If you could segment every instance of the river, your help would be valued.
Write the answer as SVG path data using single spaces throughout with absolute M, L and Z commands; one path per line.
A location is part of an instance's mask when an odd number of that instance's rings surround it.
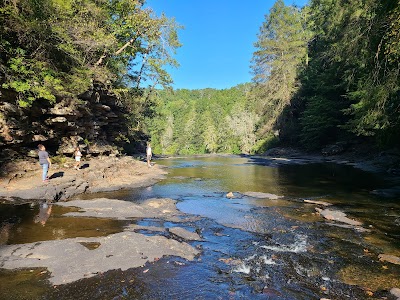
M 69 284 L 53 287 L 46 280 L 47 273 L 44 269 L 8 270 L 0 269 L 0 299 L 323 299 L 396 299 L 388 292 L 393 288 L 400 288 L 400 266 L 377 258 L 381 253 L 400 257 L 400 203 L 398 198 L 386 198 L 370 193 L 376 189 L 385 188 L 388 182 L 380 175 L 365 172 L 349 166 L 330 163 L 276 163 L 263 158 L 239 156 L 206 156 L 196 157 L 160 159 L 155 162 L 169 167 L 169 173 L 166 179 L 151 187 L 85 196 L 80 198 L 104 197 L 137 202 L 156 197 L 176 199 L 179 211 L 199 217 L 179 226 L 198 232 L 204 240 L 189 243 L 202 251 L 194 261 L 165 257 L 150 265 L 124 272 L 116 270 Z M 172 227 L 177 224 L 156 219 L 119 221 L 108 219 L 80 218 L 62 216 L 68 209 L 54 205 L 42 227 L 35 222 L 40 214 L 39 207 L 31 204 L 15 205 L 1 204 L 0 208 L 1 226 L 0 244 L 18 244 L 65 238 L 102 236 L 121 231 L 132 222 L 139 225 Z M 303 200 L 331 203 L 330 209 L 343 212 L 351 219 L 361 222 L 359 227 L 324 219 L 316 210 L 320 205 Z M 233 198 L 226 197 L 228 192 L 233 192 Z

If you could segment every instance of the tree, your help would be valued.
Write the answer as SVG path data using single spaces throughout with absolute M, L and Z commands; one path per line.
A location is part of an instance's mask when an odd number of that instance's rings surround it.
M 397 141 L 396 134 L 400 128 L 399 109 L 400 102 L 399 95 L 399 67 L 400 61 L 397 49 L 399 33 L 399 1 L 381 1 L 373 0 L 348 2 L 343 0 L 313 0 L 310 7 L 312 24 L 315 35 L 310 46 L 310 64 L 302 76 L 302 89 L 299 96 L 305 100 L 305 108 L 300 119 L 302 143 L 310 148 L 316 148 L 326 143 L 335 141 L 351 134 L 367 137 L 375 137 L 377 142 L 395 145 Z
M 72 96 L 86 91 L 94 80 L 102 82 L 118 93 L 120 89 L 126 89 L 132 87 L 139 89 L 144 78 L 157 84 L 169 85 L 172 80 L 164 69 L 166 64 L 177 65 L 173 57 L 175 49 L 180 46 L 177 36 L 178 26 L 173 19 L 168 19 L 163 15 L 158 17 L 148 8 L 143 7 L 144 1 L 134 0 L 84 0 L 74 1 L 46 0 L 40 1 L 28 0 L 3 1 L 0 7 L 0 20 L 4 26 L 0 30 L 0 42 L 1 54 L 0 58 L 1 82 L 3 88 L 15 90 L 20 105 L 29 107 L 35 100 L 41 98 L 55 103 L 57 97 Z
M 267 135 L 272 131 L 279 117 L 283 110 L 290 102 L 291 97 L 298 87 L 296 81 L 300 66 L 308 64 L 307 51 L 307 44 L 310 34 L 306 27 L 306 23 L 307 9 L 302 10 L 293 6 L 285 6 L 282 0 L 277 0 L 262 24 L 255 47 L 258 49 L 254 52 L 251 66 L 254 74 L 253 80 L 257 83 L 256 87 L 253 91 L 253 97 L 258 102 L 257 106 L 260 112 L 262 123 L 260 133 L 262 135 Z

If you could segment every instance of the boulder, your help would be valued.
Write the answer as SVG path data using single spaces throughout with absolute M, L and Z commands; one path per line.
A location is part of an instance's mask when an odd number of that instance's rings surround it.
M 346 150 L 347 143 L 343 142 L 339 142 L 331 145 L 328 145 L 321 150 L 321 153 L 325 156 L 330 156 L 342 153 Z

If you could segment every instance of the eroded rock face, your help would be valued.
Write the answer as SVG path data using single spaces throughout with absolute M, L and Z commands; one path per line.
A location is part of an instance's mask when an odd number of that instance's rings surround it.
M 0 100 L 0 149 L 2 153 L 4 149 L 12 148 L 19 152 L 19 149 L 26 147 L 35 150 L 38 143 L 43 143 L 47 149 L 60 154 L 72 154 L 76 145 L 84 146 L 82 150 L 87 153 L 100 154 L 110 154 L 111 145 L 123 146 L 124 142 L 121 136 L 128 136 L 126 116 L 127 111 L 116 96 L 111 94 L 99 83 L 95 83 L 90 90 L 76 98 L 66 98 L 58 99 L 54 105 L 42 100 L 36 100 L 31 108 L 22 108 L 16 105 L 15 95 L 11 92 L 2 90 L 2 96 Z

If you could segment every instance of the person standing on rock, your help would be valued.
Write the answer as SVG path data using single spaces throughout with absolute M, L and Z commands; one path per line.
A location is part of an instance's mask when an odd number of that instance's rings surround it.
M 149 143 L 147 143 L 146 152 L 147 159 L 147 163 L 148 167 L 151 167 L 151 163 L 152 153 L 151 144 Z
M 80 162 L 82 154 L 81 154 L 79 146 L 77 147 L 76 148 L 74 152 L 75 161 L 76 161 L 74 168 L 77 170 L 81 169 L 80 168 Z
M 50 160 L 48 152 L 46 150 L 44 145 L 40 144 L 38 146 L 39 151 L 38 153 L 39 159 L 39 163 L 42 167 L 43 171 L 42 174 L 42 178 L 43 182 L 47 183 L 49 182 L 48 173 L 49 168 L 51 165 L 51 160 Z

